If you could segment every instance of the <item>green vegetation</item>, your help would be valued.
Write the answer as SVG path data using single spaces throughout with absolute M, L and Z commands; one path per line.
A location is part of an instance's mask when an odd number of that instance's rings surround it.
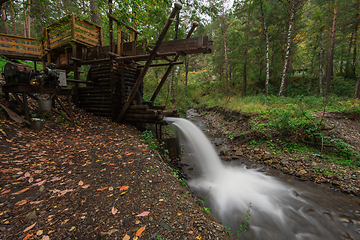
M 154 149 L 158 149 L 159 147 L 157 141 L 154 137 L 151 131 L 149 130 L 144 131 L 141 135 L 141 139 L 144 143 L 149 145 L 149 148 Z
M 246 231 L 248 227 L 249 223 L 249 220 L 251 216 L 250 211 L 251 205 L 251 201 L 250 203 L 245 216 L 243 219 L 244 219 L 244 224 L 240 225 L 240 229 L 237 233 L 237 235 L 239 238 L 241 234 L 246 235 Z

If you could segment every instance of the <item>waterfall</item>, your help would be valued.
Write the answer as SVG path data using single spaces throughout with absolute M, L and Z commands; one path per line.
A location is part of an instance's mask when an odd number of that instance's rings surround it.
M 222 163 L 215 150 L 205 135 L 198 127 L 188 120 L 179 118 L 165 118 L 166 121 L 177 129 L 180 136 L 185 141 L 185 145 L 190 148 L 191 154 L 196 159 L 196 163 L 201 169 L 202 174 L 195 179 L 189 180 L 189 186 L 193 189 L 206 195 L 206 205 L 211 207 L 211 212 L 224 225 L 231 226 L 234 237 L 241 223 L 243 224 L 246 213 L 251 203 L 248 235 L 246 235 L 246 239 L 334 239 L 333 235 L 329 233 L 327 229 L 321 226 L 310 216 L 305 213 L 303 206 L 306 202 L 299 197 L 294 195 L 289 187 L 272 177 L 253 169 L 248 169 L 244 166 L 227 166 Z

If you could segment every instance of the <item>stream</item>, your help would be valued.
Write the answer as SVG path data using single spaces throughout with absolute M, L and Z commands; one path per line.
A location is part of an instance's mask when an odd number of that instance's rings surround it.
M 188 110 L 187 117 L 189 121 L 170 120 L 174 126 L 180 130 L 178 134 L 184 149 L 181 162 L 184 172 L 188 178 L 188 184 L 193 195 L 204 201 L 204 206 L 210 209 L 211 214 L 226 227 L 235 239 L 310 239 L 360 239 L 360 198 L 332 190 L 327 185 L 301 181 L 294 177 L 266 167 L 246 158 L 230 161 L 219 161 L 220 151 L 232 151 L 230 140 L 222 137 L 218 131 L 210 126 L 195 110 Z M 204 138 L 198 137 L 201 132 L 205 134 Z M 198 127 L 192 127 L 190 121 Z

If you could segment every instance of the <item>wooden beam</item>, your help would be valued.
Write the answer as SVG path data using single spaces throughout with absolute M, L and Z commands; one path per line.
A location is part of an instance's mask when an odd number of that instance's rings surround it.
M 151 63 L 150 67 L 156 67 L 163 66 L 176 65 L 180 65 L 184 63 L 185 62 L 181 61 L 179 62 L 164 63 L 152 64 Z M 143 68 L 144 66 L 145 65 L 142 65 L 138 66 L 138 68 Z
M 159 48 L 166 34 L 169 29 L 172 22 L 177 13 L 182 9 L 182 4 L 178 2 L 176 2 L 171 14 L 170 15 L 157 41 L 155 46 L 148 59 L 137 80 L 129 96 L 116 120 L 117 121 L 121 121 L 123 118 L 127 110 L 136 94 L 137 91 L 143 81 L 143 79 L 147 72 L 151 64 L 151 63 L 156 56 Z
M 140 60 L 145 58 L 149 58 L 151 54 L 147 55 L 143 55 L 125 56 L 123 57 L 116 54 L 118 56 L 114 59 L 118 61 L 131 60 Z M 178 54 L 175 52 L 166 52 L 168 53 L 163 53 L 155 54 L 155 57 L 153 58 L 157 57 L 162 58 L 166 58 L 168 56 L 175 56 Z M 114 56 L 115 56 L 114 53 L 109 52 L 109 55 Z M 170 61 L 172 61 L 171 59 Z
M 109 20 L 110 19 L 114 21 L 118 23 L 117 24 L 125 26 L 126 28 L 134 32 L 134 33 L 141 34 L 141 33 L 134 28 L 125 24 L 125 23 L 120 20 L 119 20 L 114 16 L 112 14 L 108 13 Z
M 167 78 L 171 72 L 174 65 L 175 64 L 170 64 L 168 68 L 162 79 L 156 89 L 150 101 L 155 101 L 155 99 L 160 91 Z M 191 35 L 197 26 L 199 25 L 197 21 L 194 21 L 192 27 L 186 37 L 187 39 L 191 37 Z M 178 54 L 174 59 L 175 63 L 178 60 L 179 56 Z

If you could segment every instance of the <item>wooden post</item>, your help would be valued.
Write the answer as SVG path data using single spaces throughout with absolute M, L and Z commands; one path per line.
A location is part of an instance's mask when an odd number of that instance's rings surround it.
M 67 99 L 69 107 L 69 112 L 70 118 L 72 122 L 74 121 L 73 118 L 73 114 L 71 102 L 71 94 L 69 91 L 67 94 Z
M 75 95 L 75 104 L 78 108 L 79 104 L 79 90 L 78 92 L 79 84 L 77 83 L 75 83 L 74 93 Z M 80 78 L 79 79 L 78 65 L 77 61 L 73 61 L 73 65 L 74 79 L 79 80 Z M 76 44 L 74 41 L 72 48 L 72 52 L 73 58 L 76 58 L 77 56 L 77 49 Z
M 122 40 L 121 35 L 122 34 L 121 31 L 121 27 L 118 23 L 117 26 L 117 54 L 121 56 L 122 54 L 121 44 Z
M 100 33 L 99 31 L 100 39 L 100 46 L 103 46 L 103 31 L 101 27 L 100 28 Z
M 24 92 L 22 93 L 23 97 L 23 105 L 24 109 L 25 117 L 26 120 L 30 121 L 30 114 L 28 105 L 27 96 L 26 92 Z
M 115 120 L 118 121 L 118 122 L 122 120 L 127 110 L 136 94 L 137 91 L 143 81 L 143 79 L 147 72 L 151 64 L 151 63 L 155 57 L 160 46 L 173 20 L 177 13 L 181 10 L 182 6 L 182 4 L 178 2 L 176 2 L 171 14 L 170 15 L 156 43 L 154 48 L 149 57 L 136 82 L 130 94 L 121 111 L 117 119 Z
M 50 64 L 51 62 L 51 57 L 50 52 L 51 48 L 50 43 L 50 29 L 46 29 L 47 41 L 47 63 Z
M 71 31 L 71 40 L 74 41 L 76 40 L 75 29 L 75 17 L 73 14 L 71 17 L 71 27 L 70 25 Z
M 109 51 L 112 52 L 113 52 L 113 22 L 112 18 L 109 18 L 109 47 L 110 47 Z M 112 12 L 112 0 L 110 0 L 108 1 L 109 9 L 109 13 L 111 16 Z
M 173 67 L 176 64 L 171 64 L 171 62 L 168 68 L 161 81 L 157 87 L 150 101 L 154 101 L 161 89 L 167 78 L 171 72 Z M 191 37 L 192 34 L 195 29 L 199 24 L 197 21 L 194 21 L 192 27 L 186 37 L 187 39 Z M 177 56 L 175 56 L 173 61 L 174 63 L 178 60 L 179 56 L 178 54 Z

